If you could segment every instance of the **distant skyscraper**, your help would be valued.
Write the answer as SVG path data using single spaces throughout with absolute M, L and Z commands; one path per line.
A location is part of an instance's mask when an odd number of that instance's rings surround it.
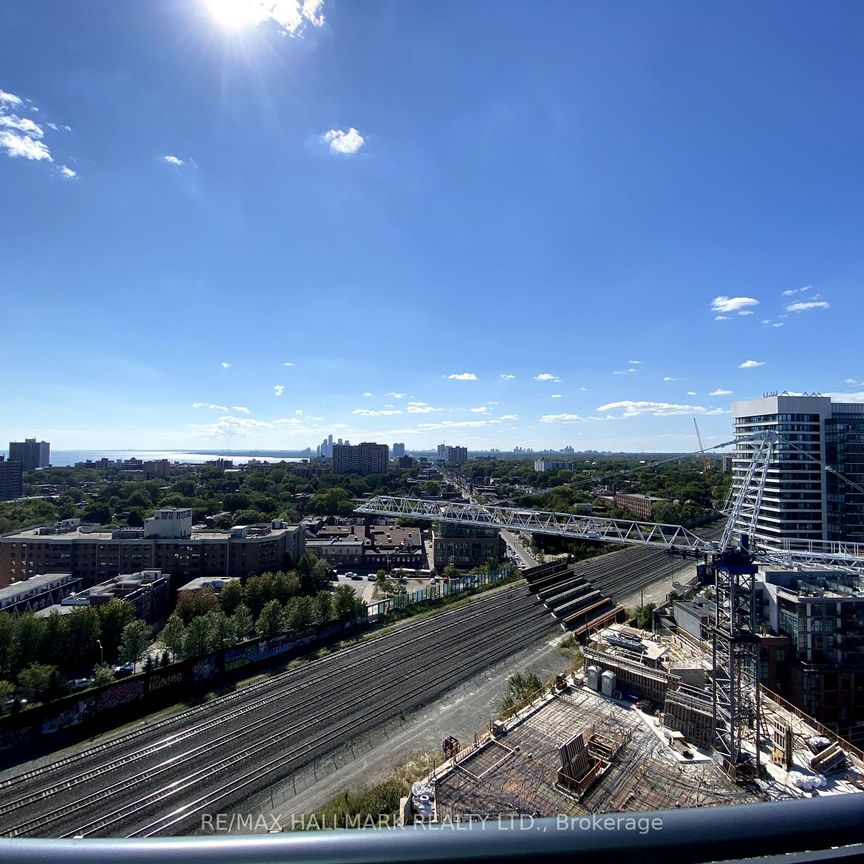
M 405 455 L 405 443 L 394 443 L 392 447 L 392 459 L 398 459 Z
M 20 461 L 8 461 L 2 456 L 0 456 L 0 500 L 11 500 L 22 496 L 22 466 Z
M 38 468 L 47 467 L 50 463 L 50 442 L 37 442 L 35 438 L 19 442 L 9 442 L 9 460 L 20 461 L 23 471 L 32 471 Z

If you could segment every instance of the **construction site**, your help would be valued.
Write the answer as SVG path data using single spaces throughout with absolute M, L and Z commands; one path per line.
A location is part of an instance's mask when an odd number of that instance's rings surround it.
M 864 792 L 864 760 L 859 750 L 809 722 L 791 707 L 762 694 L 759 720 L 742 738 L 742 761 L 751 770 L 732 772 L 712 746 L 712 707 L 708 653 L 676 636 L 657 636 L 617 624 L 594 633 L 584 649 L 584 667 L 577 675 L 561 676 L 531 703 L 511 717 L 496 719 L 466 747 L 450 738 L 444 743 L 445 761 L 415 786 L 403 809 L 406 822 L 450 822 L 640 811 L 752 803 L 827 794 Z

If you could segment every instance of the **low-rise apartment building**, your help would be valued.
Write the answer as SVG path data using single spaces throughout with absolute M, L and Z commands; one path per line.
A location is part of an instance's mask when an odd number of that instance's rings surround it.
M 46 572 L 70 572 L 87 588 L 119 574 L 159 569 L 172 574 L 176 587 L 200 576 L 245 577 L 269 570 L 289 569 L 303 556 L 305 535 L 302 528 L 279 521 L 263 525 L 239 526 L 226 530 L 198 530 L 191 527 L 191 511 L 185 508 L 176 509 L 166 508 L 145 521 L 145 527 L 112 529 L 104 526 L 75 524 L 76 519 L 59 526 L 45 526 L 15 531 L 0 537 L 0 587 Z

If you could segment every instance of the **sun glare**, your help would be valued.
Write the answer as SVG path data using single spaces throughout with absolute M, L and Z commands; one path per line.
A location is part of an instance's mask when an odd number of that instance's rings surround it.
M 213 19 L 221 26 L 227 29 L 244 29 L 261 23 L 267 16 L 267 10 L 261 0 L 206 0 L 206 4 Z

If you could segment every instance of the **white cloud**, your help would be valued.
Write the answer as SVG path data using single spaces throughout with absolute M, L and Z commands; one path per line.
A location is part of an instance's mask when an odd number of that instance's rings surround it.
M 215 423 L 193 426 L 191 427 L 204 437 L 239 436 L 244 436 L 258 429 L 269 428 L 270 424 L 250 418 L 241 418 L 230 415 L 220 417 Z
M 684 395 L 692 396 L 696 396 L 698 392 L 694 391 L 686 391 L 686 394 Z
M 742 369 L 746 369 L 755 368 L 765 365 L 764 361 L 759 361 L 748 359 L 739 364 L 738 368 Z
M 328 144 L 331 152 L 347 155 L 355 154 L 364 144 L 365 140 L 356 129 L 352 127 L 347 132 L 342 130 L 332 129 L 325 133 L 322 137 L 322 141 Z
M 8 156 L 15 158 L 19 157 L 35 161 L 47 161 L 52 162 L 53 158 L 47 146 L 40 140 L 8 130 L 0 131 L 0 146 Z
M 662 380 L 665 382 L 678 382 L 683 380 L 685 379 L 669 376 L 665 376 Z
M 251 412 L 249 408 L 244 406 L 232 406 L 231 410 L 240 414 L 249 415 Z
M 174 155 L 163 155 L 163 161 L 174 166 L 179 167 L 183 165 L 185 161 Z
M 551 394 L 550 398 L 554 399 L 558 399 L 562 398 L 562 394 Z
M 494 406 L 500 404 L 496 401 L 487 401 L 486 405 Z
M 362 408 L 358 408 L 351 412 L 355 415 L 370 417 L 386 416 L 390 416 L 403 413 L 399 410 L 375 410 Z
M 193 402 L 192 407 L 196 409 L 201 408 L 207 408 L 213 410 L 218 410 L 223 412 L 227 412 L 229 410 L 227 406 L 222 405 L 213 403 Z
M 26 136 L 39 139 L 43 138 L 44 133 L 42 128 L 29 118 L 22 118 L 15 115 L 0 114 L 0 127 L 22 133 Z
M 635 368 L 631 367 L 626 369 L 614 371 L 612 374 L 617 375 L 622 375 L 631 374 L 639 371 Z
M 278 425 L 287 425 L 298 426 L 303 424 L 303 420 L 293 417 L 291 418 L 280 418 L 275 420 L 274 423 Z
M 751 310 L 742 310 L 738 312 L 738 315 L 743 317 L 746 316 L 750 316 L 754 314 L 755 313 Z
M 229 369 L 235 365 L 231 362 L 223 361 L 220 364 L 223 369 L 227 371 Z
M 208 0 L 207 5 L 212 16 L 226 28 L 239 29 L 249 26 L 257 26 L 266 22 L 276 23 L 279 32 L 283 35 L 300 38 L 307 26 L 321 27 L 325 21 L 322 12 L 324 0 Z
M 793 296 L 797 294 L 802 293 L 809 291 L 812 287 L 811 284 L 803 287 L 795 289 L 789 289 L 782 292 L 782 296 Z
M 507 373 L 502 373 L 499 377 L 503 380 L 513 380 L 517 377 L 515 375 Z
M 292 362 L 288 361 L 283 364 L 286 367 L 293 367 L 296 365 Z
M 276 385 L 273 385 L 273 389 L 275 396 L 280 397 L 283 395 L 286 386 L 279 384 Z
M 552 374 L 553 373 L 541 373 L 535 376 L 534 375 L 534 380 L 544 382 L 553 382 L 560 383 L 560 377 Z
M 54 163 L 53 153 L 43 139 L 45 134 L 43 127 L 28 117 L 22 117 L 9 111 L 11 107 L 24 106 L 34 112 L 39 112 L 38 107 L 32 104 L 24 105 L 24 100 L 13 94 L 0 90 L 0 151 L 11 158 L 20 158 L 31 161 Z M 58 170 L 59 176 L 65 179 L 74 179 L 78 173 L 64 164 Z M 53 131 L 57 131 L 57 124 L 47 122 L 46 126 Z
M 746 297 L 730 297 L 724 295 L 714 298 L 711 304 L 711 310 L 718 313 L 724 313 L 739 312 L 746 307 L 759 305 L 759 301 L 754 298 Z
M 717 315 L 719 316 L 715 316 L 714 321 L 722 321 L 729 320 L 729 316 L 721 315 Z
M 398 399 L 403 399 L 409 394 L 397 392 L 389 392 L 384 394 L 387 396 Z
M 857 386 L 864 385 L 864 381 L 859 380 L 852 378 L 844 379 L 844 383 L 848 385 Z
M 623 410 L 622 417 L 627 418 L 647 415 L 658 416 L 669 416 L 685 414 L 713 414 L 726 413 L 721 409 L 710 409 L 703 406 L 662 402 L 625 400 L 617 402 L 608 403 L 597 408 L 598 412 L 605 412 Z
M 407 413 L 431 413 L 443 410 L 444 409 L 436 408 L 424 402 L 416 401 L 407 403 Z
M 462 373 L 454 373 L 447 376 L 449 380 L 473 381 L 478 380 L 476 373 L 466 372 Z
M 633 365 L 638 365 L 642 363 L 642 361 L 640 360 L 627 360 L 628 364 Z
M 480 428 L 491 425 L 500 424 L 503 420 L 496 418 L 486 418 L 482 419 L 469 421 L 459 421 L 447 420 L 436 423 L 422 423 L 418 424 L 417 429 L 421 431 L 433 431 L 443 429 L 469 429 Z
M 566 423 L 585 422 L 586 419 L 577 414 L 567 413 L 562 413 L 560 414 L 554 414 L 544 415 L 539 418 L 540 422 L 545 423 Z
M 823 300 L 816 300 L 804 302 L 799 301 L 786 306 L 785 308 L 787 312 L 794 312 L 794 313 L 812 310 L 813 309 L 825 309 L 830 308 L 830 303 Z
M 722 396 L 731 395 L 734 391 L 726 389 L 721 388 L 717 388 L 709 393 L 708 396 Z
M 475 407 L 470 409 L 471 412 L 477 414 L 485 414 L 489 412 L 489 407 L 485 406 L 481 406 Z
M 501 415 L 500 420 L 505 421 L 518 421 L 519 419 L 518 415 L 512 414 L 504 414 L 506 415 Z
M 366 391 L 361 394 L 361 397 L 371 397 L 375 394 L 369 391 Z
M 302 409 L 296 409 L 295 412 L 295 416 L 303 416 L 304 413 Z M 323 418 L 319 418 L 322 419 L 323 421 Z

